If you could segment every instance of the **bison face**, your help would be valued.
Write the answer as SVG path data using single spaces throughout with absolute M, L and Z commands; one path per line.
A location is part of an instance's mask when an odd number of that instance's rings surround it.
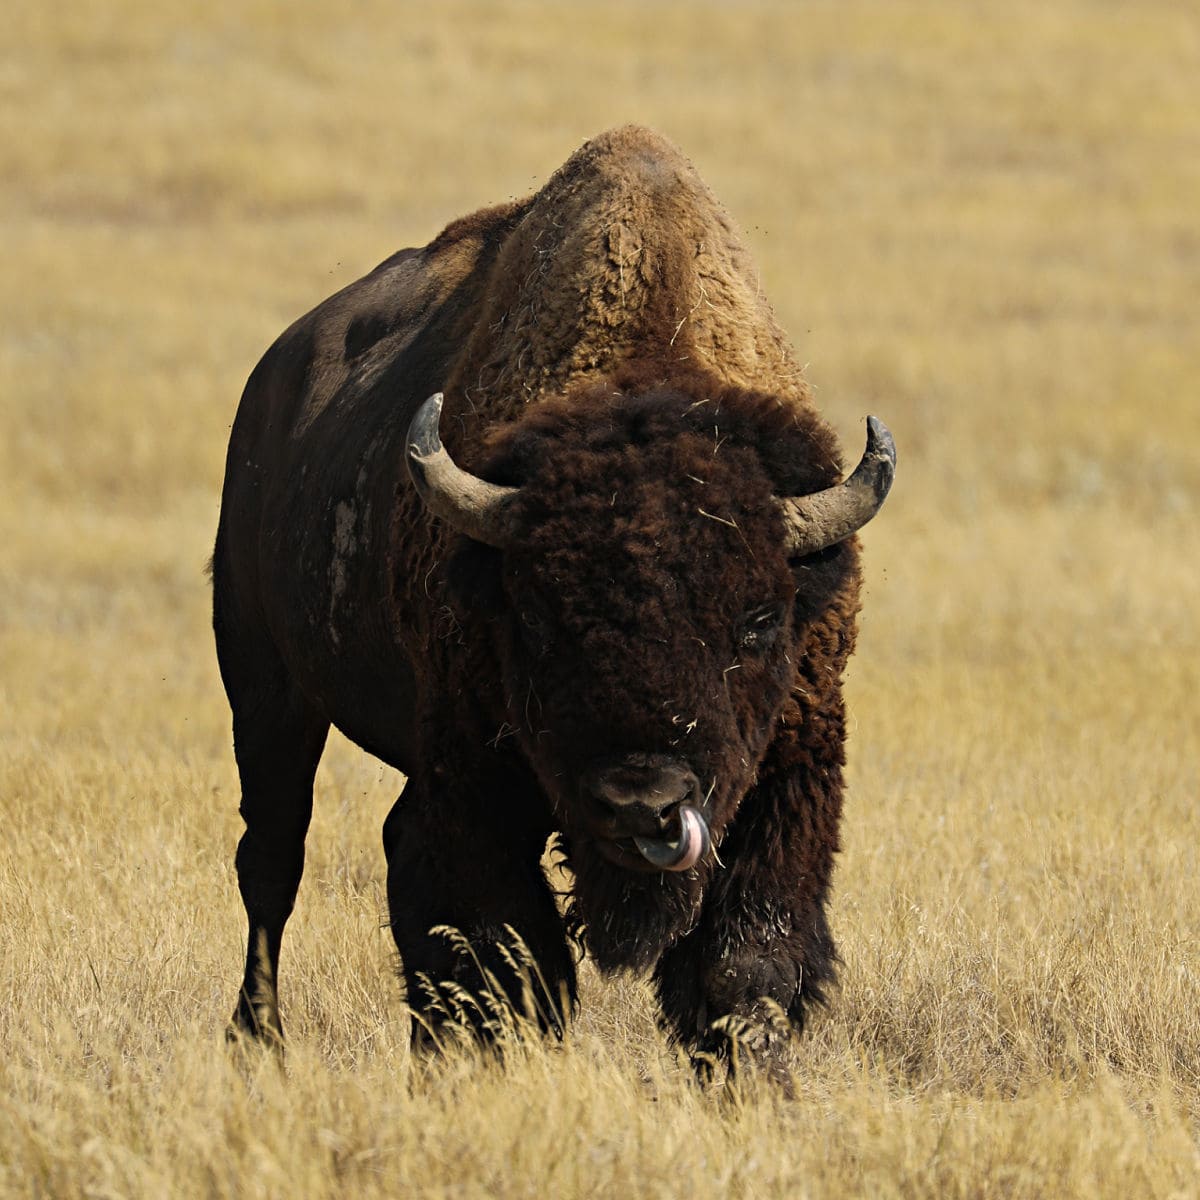
M 693 920 L 713 857 L 751 788 L 795 682 L 811 625 L 849 585 L 854 569 L 854 546 L 843 539 L 796 557 L 796 540 L 779 493 L 810 498 L 831 486 L 839 467 L 831 435 L 815 418 L 760 395 L 659 392 L 631 398 L 600 388 L 539 406 L 499 438 L 483 474 L 454 481 L 459 494 L 478 486 L 470 511 L 490 507 L 485 521 L 456 520 L 472 537 L 459 554 L 473 560 L 477 589 L 493 595 L 489 634 L 497 651 L 505 699 L 505 720 L 553 806 L 567 847 L 589 944 L 602 966 L 645 965 Z M 413 472 L 424 495 L 429 483 L 419 460 Z
M 718 845 L 750 783 L 789 691 L 795 581 L 781 549 L 781 529 L 766 479 L 748 487 L 748 462 L 712 463 L 711 447 L 695 446 L 711 459 L 681 464 L 709 471 L 677 483 L 667 468 L 679 464 L 679 445 L 653 445 L 615 456 L 590 454 L 576 467 L 595 466 L 594 487 L 562 487 L 543 476 L 533 487 L 525 540 L 505 554 L 502 569 L 504 612 L 498 641 L 511 722 L 578 855 L 586 849 L 627 870 L 690 869 L 698 865 L 710 835 Z

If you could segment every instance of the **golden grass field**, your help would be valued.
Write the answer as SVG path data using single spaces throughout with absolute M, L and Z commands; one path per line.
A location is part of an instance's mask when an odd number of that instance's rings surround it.
M 0 924 L 0 1195 L 60 1197 L 1184 1197 L 1200 1195 L 1200 701 L 1200 9 L 1186 2 L 881 0 L 354 3 L 15 0 L 0 48 Z M 867 411 L 889 422 L 901 453 L 897 488 L 865 536 L 867 580 L 860 646 L 847 683 L 853 723 L 844 842 L 831 917 L 844 959 L 841 990 L 798 1046 L 796 1091 L 702 1092 L 656 1030 L 643 984 L 584 975 L 584 1008 L 565 1046 L 518 1046 L 504 1069 L 464 1052 L 415 1063 L 384 910 L 380 824 L 399 787 L 396 775 L 335 738 L 321 769 L 305 879 L 285 944 L 280 987 L 290 1043 L 285 1075 L 253 1056 L 235 1062 L 223 1040 L 241 970 L 243 917 L 233 872 L 239 794 L 210 632 L 206 578 L 228 430 L 245 376 L 285 324 L 400 246 L 424 243 L 456 214 L 533 189 L 587 137 L 627 119 L 651 124 L 679 142 L 742 226 L 824 409 L 856 457 Z

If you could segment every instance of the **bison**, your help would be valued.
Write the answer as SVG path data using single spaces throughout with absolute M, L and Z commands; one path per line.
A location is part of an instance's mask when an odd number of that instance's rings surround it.
M 281 939 L 301 877 L 315 771 L 331 724 L 407 777 L 383 828 L 389 912 L 418 1040 L 437 1034 L 456 998 L 484 996 L 516 1009 L 534 1005 L 543 1027 L 559 1032 L 576 1003 L 576 949 L 589 953 L 603 972 L 651 972 L 667 1030 L 701 1060 L 728 1053 L 731 1036 L 771 1064 L 832 980 L 837 956 L 825 915 L 842 805 L 845 723 L 840 677 L 855 641 L 860 579 L 857 531 L 881 506 L 896 460 L 888 430 L 870 417 L 864 459 L 843 483 L 842 460 L 731 220 L 681 152 L 649 129 L 625 126 L 585 143 L 536 195 L 458 219 L 425 247 L 400 251 L 287 328 L 250 374 L 232 429 L 212 568 L 216 649 L 230 705 L 245 827 L 235 858 L 250 938 L 232 1029 L 274 1042 L 282 1038 L 275 983 Z M 570 891 L 561 907 L 541 865 L 551 842 L 569 867 Z M 484 1002 L 466 1011 L 483 1039 L 493 1027 Z

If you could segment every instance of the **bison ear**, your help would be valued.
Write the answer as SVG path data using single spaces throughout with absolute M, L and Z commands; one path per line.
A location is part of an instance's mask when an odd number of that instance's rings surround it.
M 503 554 L 499 550 L 469 538 L 460 538 L 446 565 L 447 597 L 456 614 L 470 614 L 476 616 L 491 617 L 500 615 L 504 607 L 504 595 L 502 583 Z

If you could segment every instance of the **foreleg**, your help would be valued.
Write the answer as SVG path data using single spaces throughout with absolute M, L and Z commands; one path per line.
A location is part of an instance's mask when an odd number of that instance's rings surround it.
M 808 1007 L 822 1000 L 834 976 L 837 958 L 825 911 L 841 807 L 840 761 L 831 771 L 806 769 L 777 747 L 764 764 L 755 788 L 746 796 L 719 856 L 725 865 L 715 869 L 696 928 L 666 952 L 654 972 L 665 1021 L 676 1036 L 705 1060 L 714 1057 L 732 1062 L 757 1060 L 773 1073 L 783 1073 L 785 1050 L 791 1034 L 802 1029 Z
M 560 1033 L 576 998 L 575 965 L 561 918 L 540 863 L 549 830 L 543 822 L 527 816 L 522 798 L 493 776 L 487 782 L 487 797 L 434 788 L 418 777 L 410 780 L 384 825 L 391 930 L 402 960 L 417 1045 L 434 1039 L 446 1021 L 460 1021 L 487 1042 L 511 1014 L 534 1018 L 543 1029 Z M 438 929 L 454 930 L 453 934 L 431 932 Z

